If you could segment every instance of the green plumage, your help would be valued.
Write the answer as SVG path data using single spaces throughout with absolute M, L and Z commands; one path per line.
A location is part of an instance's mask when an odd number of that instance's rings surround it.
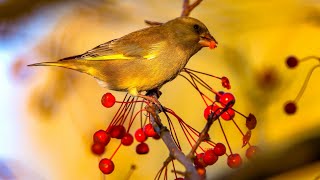
M 184 17 L 180 17 L 158 26 L 154 26 L 133 32 L 118 39 L 113 40 L 100 45 L 90 50 L 83 54 L 62 59 L 56 62 L 46 62 L 33 64 L 28 66 L 56 66 L 71 69 L 88 74 L 106 83 L 108 89 L 120 91 L 128 91 L 135 96 L 137 92 L 145 91 L 161 86 L 165 83 L 175 78 L 178 74 L 185 66 L 190 58 L 204 46 L 208 46 L 212 42 L 216 43 L 214 39 L 210 34 L 204 24 L 194 18 Z

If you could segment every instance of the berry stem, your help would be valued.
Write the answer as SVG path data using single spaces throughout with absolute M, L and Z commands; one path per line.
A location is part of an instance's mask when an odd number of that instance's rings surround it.
M 243 137 L 244 135 L 244 134 L 240 128 L 234 120 L 233 118 L 232 120 L 233 122 L 242 135 Z
M 177 176 L 176 169 L 174 164 L 174 160 L 171 160 L 173 168 L 174 174 L 175 174 L 175 178 L 179 178 Z
M 203 141 L 209 138 L 208 136 L 208 132 L 209 132 L 211 126 L 215 120 L 219 120 L 219 124 L 220 122 L 219 117 L 225 112 L 229 109 L 228 108 L 232 106 L 233 105 L 232 102 L 230 102 L 218 113 L 214 112 L 209 115 L 207 122 L 204 128 L 201 132 L 199 138 L 195 144 L 193 145 L 191 150 L 188 155 L 189 158 L 192 158 L 197 149 Z
M 299 60 L 300 62 L 305 61 L 312 59 L 318 60 L 320 63 L 320 58 L 316 56 L 309 56 L 302 58 Z
M 137 111 L 133 117 L 133 118 L 130 119 L 129 124 L 127 131 L 128 133 L 134 121 L 138 114 L 142 114 L 142 111 L 147 111 L 144 109 L 139 109 L 141 110 Z
M 201 74 L 208 76 L 215 77 L 213 78 L 221 79 L 221 78 L 210 74 L 198 71 L 187 68 L 182 69 L 186 71 L 186 72 L 190 72 L 189 71 Z
M 177 145 L 180 150 L 181 150 L 181 148 L 177 135 L 173 124 L 170 118 L 166 113 L 167 112 L 164 112 L 167 118 L 169 125 L 170 133 L 173 138 L 174 141 Z
M 116 153 L 120 148 L 122 144 L 121 141 L 120 143 L 116 149 L 113 153 L 111 157 L 110 158 L 111 161 L 112 159 L 115 155 Z
M 299 92 L 294 101 L 294 102 L 298 102 L 302 96 L 305 91 L 306 88 L 310 79 L 312 74 L 316 68 L 320 67 L 320 63 L 319 65 L 314 66 L 309 72 L 307 75 L 305 80 Z
M 227 144 L 231 154 L 233 154 L 229 143 L 225 133 L 222 125 L 220 119 L 218 119 L 218 121 L 222 131 Z

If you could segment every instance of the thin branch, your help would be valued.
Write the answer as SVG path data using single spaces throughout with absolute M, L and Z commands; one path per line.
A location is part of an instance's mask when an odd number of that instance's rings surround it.
M 183 16 L 189 16 L 189 15 L 193 9 L 199 5 L 202 1 L 203 0 L 197 0 L 193 3 L 191 5 L 189 0 L 184 0 L 183 6 L 183 10 L 181 14 L 181 18 Z
M 170 156 L 173 158 L 178 160 L 185 168 L 186 169 L 185 176 L 186 179 L 199 180 L 201 179 L 190 158 L 189 158 L 178 148 L 176 144 L 173 140 L 171 135 L 169 131 L 161 122 L 161 120 L 158 114 L 160 113 L 160 112 L 157 105 L 152 105 L 154 106 L 147 106 L 146 109 L 151 115 L 150 120 L 156 132 L 158 133 L 170 152 Z M 158 98 L 155 92 L 151 95 L 155 98 Z
M 203 0 L 197 0 L 193 3 L 191 5 L 189 0 L 184 0 L 183 5 L 183 9 L 181 15 L 181 17 L 189 16 L 192 10 L 200 4 Z M 162 25 L 163 23 L 155 21 L 146 20 L 144 21 L 147 25 L 154 26 Z
M 213 112 L 209 115 L 207 122 L 204 128 L 201 132 L 197 141 L 192 147 L 191 151 L 189 152 L 188 156 L 190 159 L 193 158 L 194 154 L 195 153 L 197 149 L 203 141 L 208 140 L 209 140 L 208 132 L 209 132 L 211 126 L 215 120 L 216 120 L 234 104 L 234 101 L 232 101 L 228 103 L 219 113 Z
M 152 26 L 156 26 L 161 25 L 164 23 L 154 21 L 146 20 L 143 21 L 148 25 Z

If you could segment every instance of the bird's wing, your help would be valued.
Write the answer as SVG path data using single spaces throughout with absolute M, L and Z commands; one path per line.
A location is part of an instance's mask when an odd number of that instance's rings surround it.
M 151 29 L 147 28 L 142 30 L 131 33 L 121 38 L 112 40 L 108 42 L 102 44 L 92 49 L 81 55 L 62 59 L 63 60 L 77 59 L 92 60 L 100 61 L 109 60 L 119 60 L 140 59 L 146 59 L 151 60 L 158 56 L 161 51 L 165 45 L 165 41 L 164 40 L 163 35 L 159 35 L 159 29 L 154 29 L 156 28 Z

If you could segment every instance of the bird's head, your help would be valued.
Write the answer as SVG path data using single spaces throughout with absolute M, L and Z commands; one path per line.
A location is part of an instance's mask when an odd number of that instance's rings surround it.
M 194 18 L 188 17 L 178 17 L 178 18 L 171 20 L 164 24 L 172 33 L 174 37 L 172 38 L 178 39 L 180 44 L 184 46 L 189 48 L 192 47 L 197 51 L 201 49 L 203 47 L 208 47 L 211 49 L 216 48 L 218 43 L 210 33 L 206 26 L 200 21 Z

